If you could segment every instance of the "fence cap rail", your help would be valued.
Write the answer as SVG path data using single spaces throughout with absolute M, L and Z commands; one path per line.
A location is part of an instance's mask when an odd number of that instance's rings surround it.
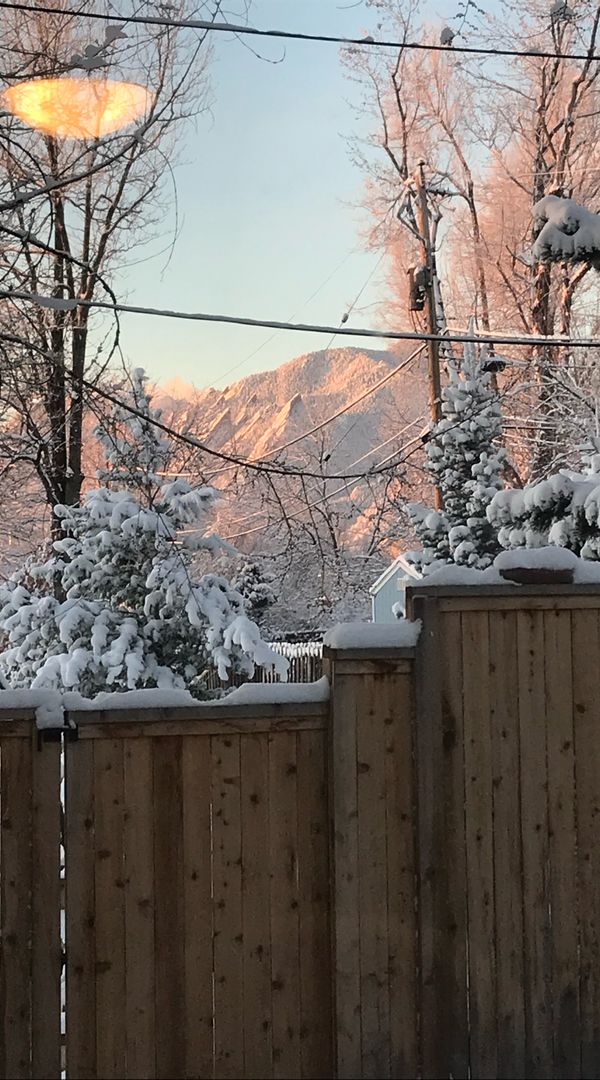
M 324 658 L 347 661 L 374 660 L 413 660 L 416 653 L 416 647 L 370 647 L 340 648 L 325 645 L 323 652 Z
M 406 597 L 414 599 L 425 596 L 442 598 L 451 597 L 469 597 L 480 596 L 493 598 L 506 596 L 515 598 L 538 597 L 551 597 L 589 596 L 598 597 L 600 603 L 600 584 L 589 583 L 575 584 L 523 585 L 513 583 L 486 585 L 427 585 L 426 578 L 421 584 L 406 587 Z
M 222 722 L 224 728 L 231 729 L 232 725 L 239 724 L 250 721 L 284 721 L 288 719 L 322 717 L 328 715 L 328 701 L 316 701 L 229 705 L 224 704 L 214 705 L 199 702 L 197 706 L 180 706 L 156 708 L 142 708 L 126 707 L 122 708 L 69 710 L 65 710 L 65 719 L 79 727 L 95 724 L 120 724 L 134 722 L 151 723 L 172 722 Z

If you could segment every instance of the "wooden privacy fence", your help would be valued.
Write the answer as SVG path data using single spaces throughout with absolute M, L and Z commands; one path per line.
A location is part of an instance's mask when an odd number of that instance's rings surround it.
M 408 596 L 409 611 L 423 623 L 417 649 L 375 648 L 327 650 L 330 702 L 203 706 L 188 709 L 70 713 L 77 738 L 64 736 L 66 889 L 66 1036 L 60 1037 L 60 743 L 38 738 L 31 713 L 25 711 L 0 724 L 0 1076 L 59 1078 L 62 1041 L 67 1078 L 150 1077 L 424 1077 L 600 1077 L 600 589 L 521 589 L 509 586 L 490 589 L 414 589 Z

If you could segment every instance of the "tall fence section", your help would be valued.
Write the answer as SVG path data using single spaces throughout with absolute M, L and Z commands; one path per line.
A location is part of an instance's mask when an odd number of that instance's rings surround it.
M 326 650 L 329 701 L 308 690 L 271 703 L 260 689 L 255 704 L 70 713 L 68 733 L 37 732 L 32 713 L 12 709 L 0 725 L 0 1076 L 70 1078 L 147 1077 L 424 1077 L 600 1077 L 600 589 L 591 587 L 416 589 L 408 597 L 409 614 L 423 623 L 416 648 L 369 646 Z M 66 970 L 66 1034 L 61 1034 L 61 978 Z M 66 781 L 63 830 L 61 834 L 61 743 Z M 66 892 L 60 892 L 61 835 L 64 843 Z

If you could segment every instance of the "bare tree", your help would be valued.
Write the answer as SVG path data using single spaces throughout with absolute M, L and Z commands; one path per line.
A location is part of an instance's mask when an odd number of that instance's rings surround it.
M 548 3 L 529 0 L 525 6 L 504 0 L 494 13 L 486 13 L 468 1 L 458 26 L 456 43 L 560 54 L 554 60 L 534 55 L 481 59 L 452 51 L 427 53 L 401 48 L 395 57 L 381 49 L 373 56 L 348 49 L 349 73 L 362 84 L 364 108 L 372 115 L 372 134 L 366 144 L 354 143 L 353 154 L 367 174 L 366 202 L 373 214 L 372 244 L 386 248 L 390 254 L 391 284 L 398 298 L 394 315 L 406 319 L 405 269 L 418 258 L 411 176 L 419 160 L 425 160 L 432 213 L 437 220 L 438 265 L 442 272 L 446 310 L 461 323 L 475 312 L 482 327 L 539 334 L 572 333 L 596 319 L 600 296 L 595 275 L 587 267 L 555 266 L 531 262 L 532 208 L 546 193 L 575 197 L 593 210 L 600 199 L 600 116 L 598 44 L 600 9 L 594 2 L 552 11 Z M 531 350 L 533 384 L 528 391 L 529 409 L 541 420 L 534 441 L 528 440 L 526 456 L 534 474 L 549 466 L 546 418 L 554 411 L 550 407 L 554 364 L 568 361 L 568 356 L 547 350 Z M 440 42 L 440 28 L 426 25 L 415 0 L 378 0 L 376 7 L 380 33 L 406 40 Z M 585 59 L 564 59 L 576 52 Z
M 78 17 L 83 12 L 111 12 L 112 6 L 74 0 L 71 14 L 1 12 L 0 70 L 12 75 L 12 83 L 37 76 L 86 75 L 87 58 L 95 58 L 101 75 L 140 84 L 148 89 L 146 113 L 134 125 L 98 138 L 69 139 L 31 129 L 7 113 L 0 120 L 0 378 L 0 399 L 4 421 L 0 428 L 0 457 L 6 462 L 28 463 L 39 479 L 48 505 L 77 503 L 83 480 L 84 421 L 89 387 L 101 378 L 119 350 L 119 325 L 115 315 L 99 317 L 77 301 L 116 300 L 118 273 L 127 267 L 132 249 L 164 232 L 163 222 L 176 202 L 172 165 L 183 120 L 208 107 L 208 64 L 210 53 L 207 33 L 128 23 L 114 23 Z M 193 11 L 177 3 L 168 7 L 174 17 L 194 14 L 204 19 L 219 17 L 220 1 L 197 4 Z

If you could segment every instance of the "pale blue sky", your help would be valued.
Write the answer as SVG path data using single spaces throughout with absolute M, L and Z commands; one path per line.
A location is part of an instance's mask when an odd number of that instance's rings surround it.
M 336 325 L 377 262 L 377 254 L 365 252 L 360 234 L 366 220 L 356 208 L 364 182 L 349 158 L 346 137 L 357 132 L 357 118 L 349 102 L 356 91 L 343 75 L 338 45 L 285 41 L 286 58 L 279 64 L 262 63 L 237 41 L 215 33 L 215 61 L 212 68 L 214 102 L 212 118 L 203 117 L 186 131 L 181 156 L 186 163 L 177 170 L 180 214 L 185 222 L 170 264 L 163 273 L 165 256 L 130 269 L 125 285 L 130 302 L 151 306 L 244 315 Z M 145 366 L 153 379 L 180 377 L 201 386 L 227 383 L 325 345 L 328 339 L 315 335 L 280 333 L 251 359 L 244 359 L 269 337 L 269 331 L 129 316 L 124 319 L 123 350 L 130 363 Z M 372 28 L 377 14 L 364 3 L 344 8 L 345 0 L 252 0 L 251 21 L 256 26 L 356 35 Z M 384 296 L 381 267 L 370 282 L 353 317 L 356 325 L 377 324 L 377 308 L 369 306 Z M 281 56 L 282 42 L 246 40 L 272 59 Z M 349 254 L 347 260 L 311 303 L 305 301 Z M 439 6 L 453 12 L 456 5 L 445 0 Z M 369 342 L 370 347 L 385 347 L 385 342 Z M 338 337 L 336 344 L 352 343 Z

